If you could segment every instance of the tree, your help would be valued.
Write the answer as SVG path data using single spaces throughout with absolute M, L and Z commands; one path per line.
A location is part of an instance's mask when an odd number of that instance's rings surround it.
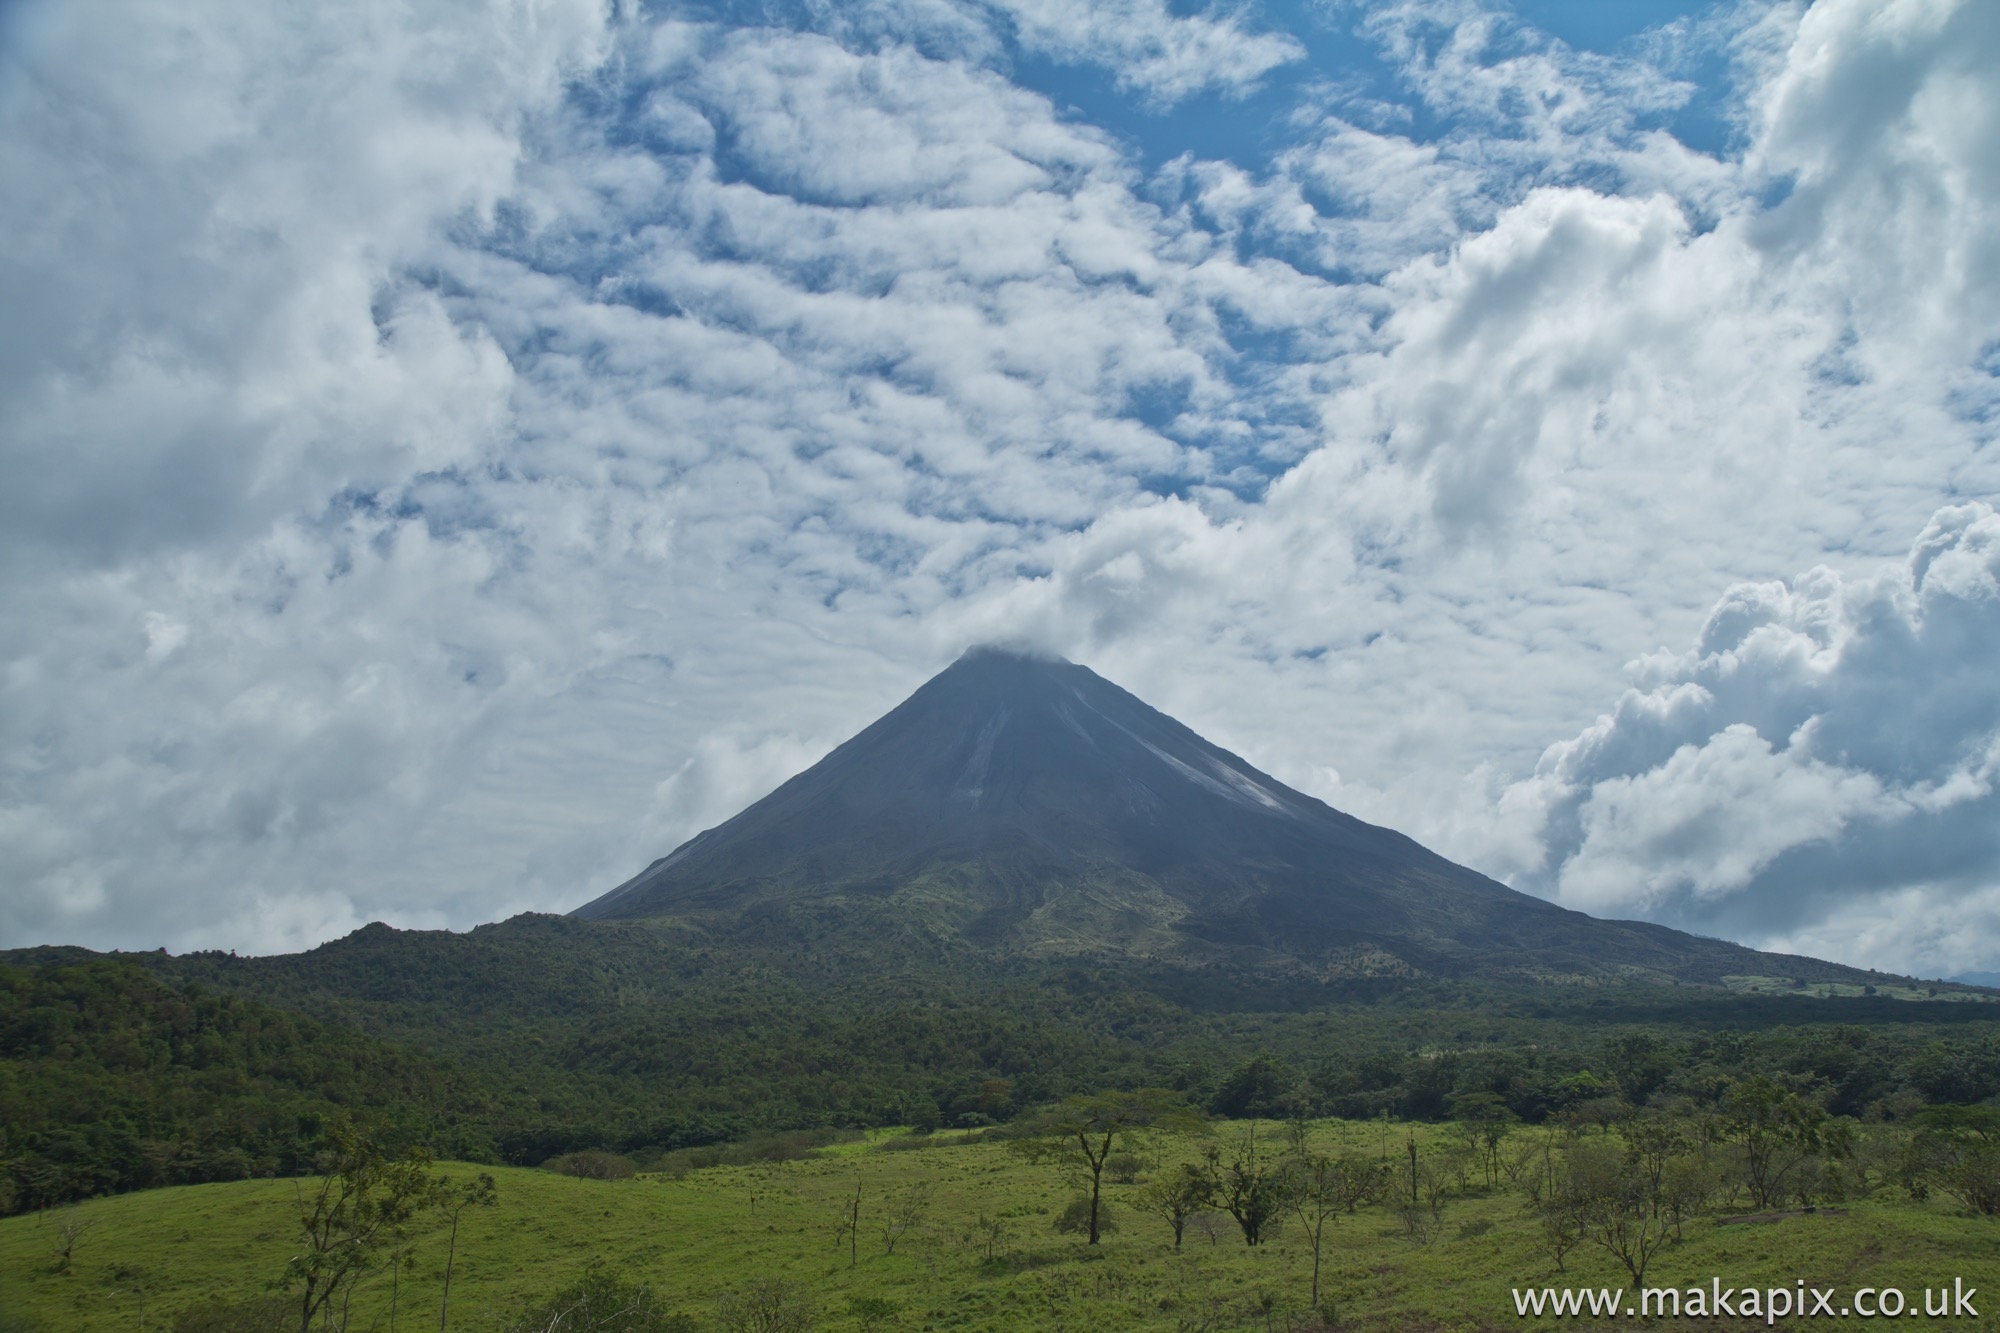
M 1985 1106 L 1939 1106 L 1920 1112 L 1915 1119 L 1915 1131 L 1905 1149 L 1901 1172 L 1906 1187 L 1916 1197 L 1922 1199 L 1931 1188 L 1939 1188 L 1982 1216 L 2000 1215 L 2000 1108 Z
M 1781 1206 L 1789 1189 L 1788 1179 L 1802 1164 L 1817 1156 L 1844 1157 L 1852 1137 L 1846 1125 L 1832 1118 L 1822 1106 L 1760 1073 L 1737 1084 L 1725 1098 L 1726 1125 L 1743 1149 L 1743 1177 L 1758 1207 Z
M 883 1234 L 887 1253 L 893 1255 L 895 1246 L 901 1238 L 923 1221 L 929 1206 L 929 1184 L 921 1181 L 912 1185 L 890 1203 L 883 1222 Z
M 1497 1183 L 1502 1170 L 1501 1145 L 1514 1127 L 1517 1119 L 1501 1097 L 1491 1092 L 1476 1092 L 1452 1098 L 1452 1110 L 1461 1132 L 1480 1161 L 1487 1186 L 1491 1187 Z
M 1070 1098 L 1022 1124 L 1021 1150 L 1038 1159 L 1056 1161 L 1087 1182 L 1088 1213 L 1087 1240 L 1091 1246 L 1100 1243 L 1102 1213 L 1101 1179 L 1108 1159 L 1122 1145 L 1130 1145 L 1152 1127 L 1193 1126 L 1200 1120 L 1175 1093 L 1160 1089 L 1145 1089 L 1135 1092 L 1115 1092 Z
M 1268 1054 L 1260 1053 L 1239 1066 L 1226 1077 L 1211 1103 L 1211 1110 L 1230 1118 L 1272 1117 L 1282 1115 L 1291 1108 L 1290 1091 L 1294 1080 L 1291 1071 L 1279 1060 Z
M 462 1215 L 468 1208 L 496 1206 L 497 1200 L 497 1185 L 491 1173 L 481 1172 L 473 1181 L 457 1184 L 445 1179 L 438 1181 L 436 1205 L 447 1215 L 449 1222 L 449 1236 L 447 1258 L 444 1274 L 440 1318 L 440 1333 L 444 1333 L 448 1323 L 449 1297 L 455 1259 L 456 1240 Z
M 1566 1256 L 1582 1243 L 1584 1238 L 1582 1201 L 1566 1189 L 1567 1175 L 1555 1173 L 1536 1179 L 1531 1187 L 1532 1207 L 1537 1219 L 1536 1244 L 1551 1257 L 1559 1273 L 1565 1271 Z
M 862 1182 L 857 1178 L 852 1196 L 843 1196 L 841 1218 L 836 1231 L 835 1244 L 836 1250 L 845 1241 L 850 1251 L 850 1269 L 858 1268 L 858 1239 L 862 1190 Z
M 1185 1226 L 1190 1218 L 1213 1205 L 1216 1187 L 1214 1175 L 1198 1165 L 1183 1163 L 1169 1171 L 1159 1174 L 1135 1193 L 1133 1201 L 1137 1207 L 1166 1221 L 1172 1229 L 1175 1251 L 1181 1251 Z
M 59 1222 L 57 1229 L 57 1239 L 53 1247 L 52 1271 L 64 1275 L 70 1271 L 75 1247 L 82 1237 L 97 1226 L 99 1220 L 95 1217 L 82 1217 L 73 1207 Z
M 1409 1197 L 1402 1198 L 1403 1180 L 1396 1181 L 1399 1202 L 1398 1213 L 1408 1237 L 1420 1245 L 1428 1245 L 1434 1241 L 1442 1228 L 1442 1215 L 1454 1172 L 1447 1163 L 1441 1163 L 1436 1156 L 1418 1156 L 1411 1138 L 1408 1171 Z
M 322 1179 L 312 1192 L 295 1183 L 302 1249 L 286 1265 L 285 1284 L 298 1288 L 299 1333 L 309 1333 L 313 1319 L 336 1308 L 334 1303 L 373 1265 L 376 1251 L 397 1237 L 412 1217 L 437 1202 L 439 1183 L 427 1174 L 431 1159 L 419 1148 L 392 1159 L 349 1118 L 337 1121 L 328 1129 L 329 1146 L 321 1156 Z
M 1308 1237 L 1313 1256 L 1310 1303 L 1313 1310 L 1320 1310 L 1321 1270 L 1323 1239 L 1326 1225 L 1343 1212 L 1352 1212 L 1358 1204 L 1376 1195 L 1385 1182 L 1386 1173 L 1380 1164 L 1347 1155 L 1337 1158 L 1301 1152 L 1289 1166 L 1285 1194 Z
M 1619 1150 L 1615 1145 L 1600 1141 L 1575 1145 L 1567 1156 L 1562 1192 L 1564 1203 L 1578 1221 L 1582 1237 L 1608 1251 L 1627 1268 L 1634 1289 L 1641 1287 L 1652 1256 L 1670 1239 L 1670 1223 L 1657 1182 L 1637 1153 Z
M 1252 1121 L 1236 1151 L 1225 1164 L 1216 1149 L 1209 1150 L 1208 1161 L 1217 1181 L 1216 1198 L 1236 1221 L 1248 1247 L 1260 1244 L 1271 1221 L 1279 1216 L 1287 1203 L 1287 1180 L 1281 1165 L 1259 1158 L 1256 1141 L 1256 1126 Z

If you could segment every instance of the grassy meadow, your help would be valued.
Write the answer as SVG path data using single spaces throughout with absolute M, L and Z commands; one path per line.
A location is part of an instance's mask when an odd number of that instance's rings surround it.
M 498 1206 L 464 1214 L 450 1295 L 452 1330 L 498 1330 L 598 1262 L 645 1282 L 703 1328 L 716 1326 L 717 1299 L 760 1279 L 788 1278 L 817 1310 L 819 1330 L 1280 1330 L 1307 1322 L 1311 1256 L 1302 1227 L 1290 1217 L 1253 1250 L 1225 1214 L 1196 1220 L 1177 1255 L 1166 1223 L 1132 1207 L 1140 1183 L 1106 1184 L 1114 1230 L 1094 1249 L 1053 1226 L 1076 1189 L 1058 1166 L 1028 1161 L 1003 1142 L 938 1135 L 922 1140 L 880 1132 L 809 1158 L 601 1181 L 518 1168 L 442 1167 L 460 1178 L 490 1169 L 498 1181 Z M 269 1179 L 145 1191 L 0 1221 L 0 1328 L 87 1332 L 171 1328 L 177 1312 L 210 1298 L 264 1295 L 295 1249 L 294 1183 Z M 1626 1272 L 1604 1252 L 1579 1247 L 1558 1275 L 1516 1188 L 1483 1185 L 1476 1171 L 1468 1189 L 1449 1198 L 1432 1240 L 1413 1242 L 1394 1208 L 1374 1203 L 1330 1223 L 1325 1247 L 1324 1294 L 1342 1327 L 1403 1330 L 1515 1328 L 1542 1323 L 1588 1328 L 1591 1318 L 1528 1320 L 1515 1315 L 1509 1289 L 1532 1284 L 1626 1286 Z M 1687 1221 L 1684 1239 L 1661 1252 L 1646 1285 L 1788 1286 L 1895 1286 L 1911 1293 L 1958 1279 L 1978 1288 L 1982 1320 L 1922 1320 L 1926 1327 L 2000 1328 L 2000 1226 L 1936 1196 L 1921 1204 L 1888 1186 L 1834 1208 L 1746 1222 L 1725 1211 Z M 445 1229 L 429 1219 L 409 1236 L 415 1263 L 395 1279 L 378 1270 L 354 1294 L 347 1327 L 389 1331 L 393 1295 L 398 1330 L 437 1327 L 445 1257 Z M 1311 1129 L 1315 1151 L 1404 1153 L 1407 1126 L 1321 1121 Z M 1150 1172 L 1196 1153 L 1199 1141 L 1161 1135 L 1143 1150 Z M 64 1221 L 82 1225 L 68 1272 L 56 1272 L 55 1250 Z M 840 1227 L 857 1184 L 861 1192 L 859 1240 L 852 1245 Z M 1763 1322 L 1673 1320 L 1686 1328 L 1763 1326 Z M 884 1225 L 900 1213 L 909 1226 L 891 1249 Z M 1819 1317 L 1811 1328 L 1873 1325 L 1873 1321 Z M 1259 1126 L 1274 1156 L 1281 1148 L 1281 1126 Z M 1420 1149 L 1439 1146 L 1443 1130 L 1418 1128 Z M 1247 1132 L 1237 1123 L 1217 1130 L 1221 1141 Z M 1521 1131 L 1517 1151 L 1541 1131 Z

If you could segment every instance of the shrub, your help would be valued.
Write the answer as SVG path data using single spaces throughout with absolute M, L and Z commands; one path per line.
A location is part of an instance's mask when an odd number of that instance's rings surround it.
M 1138 1153 L 1112 1153 L 1105 1161 L 1106 1176 L 1115 1184 L 1135 1184 L 1148 1164 Z
M 872 1296 L 854 1296 L 848 1300 L 849 1312 L 862 1329 L 869 1330 L 886 1327 L 894 1321 L 903 1309 L 899 1303 L 885 1298 Z
M 630 1179 L 636 1172 L 636 1165 L 630 1158 L 602 1151 L 586 1150 L 561 1155 L 543 1163 L 542 1169 L 580 1179 L 613 1180 Z
M 668 1312 L 646 1285 L 627 1280 L 599 1265 L 509 1326 L 506 1333 L 696 1333 L 696 1325 L 689 1317 Z
M 1086 1195 L 1078 1195 L 1071 1200 L 1057 1217 L 1054 1223 L 1055 1230 L 1063 1234 L 1087 1234 L 1089 1228 L 1090 1210 L 1090 1198 Z M 1117 1230 L 1108 1199 L 1100 1203 L 1098 1218 L 1098 1230 L 1100 1235 L 1111 1234 Z
M 818 1157 L 817 1149 L 832 1143 L 855 1141 L 862 1137 L 859 1131 L 848 1129 L 816 1129 L 778 1132 L 754 1136 L 740 1142 L 679 1149 L 661 1155 L 650 1169 L 679 1177 L 691 1171 L 724 1165 L 743 1165 L 755 1162 L 800 1160 Z
M 752 1281 L 741 1291 L 724 1296 L 717 1304 L 717 1323 L 724 1333 L 807 1333 L 819 1323 L 819 1309 L 808 1290 L 800 1284 L 782 1279 L 769 1278 Z
M 175 1316 L 170 1326 L 171 1333 L 290 1333 L 297 1328 L 299 1313 L 296 1302 L 283 1296 L 269 1296 L 243 1301 L 228 1301 L 217 1298 L 184 1309 Z

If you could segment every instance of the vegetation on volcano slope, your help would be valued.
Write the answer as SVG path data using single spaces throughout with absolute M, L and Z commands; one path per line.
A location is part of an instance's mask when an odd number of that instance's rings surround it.
M 558 1292 L 650 1289 L 659 1326 L 734 1331 L 754 1307 L 799 1316 L 795 1330 L 932 1329 L 1268 1330 L 1314 1328 L 1311 1240 L 1296 1206 L 1278 1210 L 1253 1248 L 1214 1197 L 1186 1226 L 1181 1249 L 1147 1203 L 1177 1171 L 1241 1168 L 1255 1132 L 1253 1170 L 1287 1171 L 1300 1152 L 1371 1169 L 1379 1185 L 1350 1212 L 1336 1206 L 1325 1220 L 1320 1312 L 1356 1329 L 1516 1327 L 1513 1287 L 1630 1288 L 1630 1274 L 1612 1250 L 1586 1239 L 1555 1261 L 1545 1239 L 1551 1181 L 1596 1161 L 1639 1162 L 1647 1137 L 1638 1121 L 1606 1128 L 1573 1120 L 1566 1128 L 1506 1130 L 1490 1153 L 1459 1125 L 1420 1127 L 1386 1123 L 1222 1124 L 1211 1135 L 1157 1134 L 1111 1165 L 1104 1188 L 1111 1228 L 1097 1246 L 1057 1229 L 1079 1182 L 1000 1138 L 887 1135 L 826 1147 L 817 1156 L 604 1181 L 497 1167 L 498 1206 L 465 1212 L 457 1238 L 449 1328 L 500 1333 L 559 1307 Z M 1934 1289 L 1960 1276 L 1989 1302 L 1995 1222 L 1941 1189 L 1904 1188 L 1907 1135 L 1881 1126 L 1854 1126 L 1850 1155 L 1824 1155 L 1760 1208 L 1742 1182 L 1739 1131 L 1703 1148 L 1689 1138 L 1667 1158 L 1709 1172 L 1707 1201 L 1687 1207 L 1652 1260 L 1646 1285 L 1823 1286 Z M 152 1191 L 85 1203 L 72 1212 L 0 1220 L 0 1303 L 20 1330 L 93 1332 L 139 1327 L 218 1330 L 223 1311 L 267 1308 L 296 1245 L 299 1211 L 291 1181 L 248 1181 Z M 387 1330 L 392 1292 L 403 1324 L 427 1328 L 438 1319 L 448 1235 L 438 1214 L 428 1213 L 401 1238 L 409 1267 L 376 1266 L 333 1326 Z M 87 1220 L 64 1272 L 53 1258 L 63 1221 Z M 1413 1149 L 1418 1202 L 1406 1198 Z
M 453 1088 L 468 1081 L 441 1061 L 347 1028 L 331 1026 L 229 992 L 171 983 L 130 962 L 97 960 L 69 967 L 0 970 L 0 1214 L 134 1188 L 297 1173 L 309 1165 L 331 1115 L 358 1111 L 395 1128 L 395 1139 L 441 1145 L 445 1151 L 492 1150 L 450 1106 Z
M 277 958 L 127 956 L 99 961 L 80 951 L 20 951 L 0 988 L 1 1203 L 20 1209 L 136 1186 L 291 1171 L 309 1157 L 328 1112 L 354 1108 L 397 1141 L 425 1143 L 439 1155 L 529 1165 L 592 1149 L 642 1157 L 767 1131 L 908 1124 L 952 1128 L 991 1124 L 1068 1093 L 1158 1085 L 1222 1116 L 1313 1114 L 1438 1120 L 1459 1096 L 1492 1095 L 1518 1120 L 1681 1098 L 1711 1106 L 1731 1084 L 1761 1072 L 1804 1081 L 1835 1114 L 1902 1120 L 1927 1103 L 1971 1104 L 2000 1094 L 2000 1031 L 1991 1004 L 1741 996 L 1690 987 L 1508 989 L 1462 983 L 1257 976 L 1085 960 L 998 962 L 952 952 L 858 955 L 840 950 L 727 948 L 690 942 L 648 925 L 527 918 L 458 935 L 372 928 L 308 954 Z

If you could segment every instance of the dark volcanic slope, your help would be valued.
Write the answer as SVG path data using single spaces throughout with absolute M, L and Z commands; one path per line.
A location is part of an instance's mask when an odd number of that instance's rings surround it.
M 1763 954 L 1647 924 L 1604 922 L 1529 897 L 1289 788 L 1077 664 L 990 650 L 974 650 L 819 763 L 723 825 L 702 834 L 573 915 L 589 918 L 667 918 L 719 926 L 800 913 L 865 931 L 913 921 L 977 945 L 1034 952 L 1111 951 L 1195 960 L 1225 956 L 1296 960 L 1331 972 L 1564 977 L 1631 975 L 1709 981 L 1731 974 L 1853 978 L 1861 974 L 1830 964 Z

